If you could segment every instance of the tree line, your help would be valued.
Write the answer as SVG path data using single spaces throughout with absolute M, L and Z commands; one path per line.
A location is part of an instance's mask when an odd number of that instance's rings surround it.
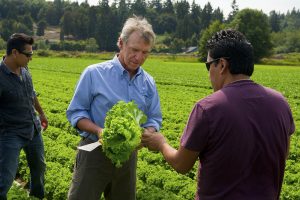
M 82 3 L 59 0 L 50 1 L 40 0 L 0 0 L 0 31 L 1 37 L 5 42 L 13 32 L 22 32 L 32 35 L 43 36 L 47 26 L 53 26 L 60 27 L 60 40 L 62 43 L 52 45 L 52 49 L 60 50 L 68 48 L 73 49 L 77 47 L 83 50 L 85 45 L 89 45 L 90 50 L 114 51 L 117 50 L 116 42 L 123 24 L 127 18 L 133 15 L 142 16 L 146 17 L 152 25 L 155 32 L 159 36 L 154 52 L 180 52 L 183 48 L 191 46 L 198 46 L 200 50 L 203 50 L 205 40 L 211 35 L 213 31 L 217 31 L 221 28 L 229 27 L 238 29 L 246 35 L 257 50 L 256 54 L 258 60 L 262 57 L 274 53 L 300 52 L 300 11 L 295 9 L 286 13 L 279 13 L 275 11 L 271 11 L 268 15 L 258 10 L 247 9 L 239 10 L 236 0 L 233 0 L 231 4 L 232 9 L 228 16 L 224 16 L 223 12 L 219 7 L 215 8 L 208 2 L 202 7 L 193 1 L 191 5 L 187 0 L 180 0 L 176 1 L 168 0 L 114 0 L 110 5 L 108 0 L 100 0 L 98 6 L 90 6 L 86 1 Z M 63 40 L 70 37 L 76 40 L 87 41 L 83 46 Z

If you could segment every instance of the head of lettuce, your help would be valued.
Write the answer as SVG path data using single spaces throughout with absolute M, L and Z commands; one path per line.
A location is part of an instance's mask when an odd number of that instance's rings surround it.
M 138 109 L 137 105 L 133 101 L 127 103 L 123 101 L 120 101 L 112 107 L 107 113 L 105 120 L 105 127 L 102 133 L 101 142 L 103 146 L 103 150 L 108 158 L 114 163 L 116 167 L 121 167 L 124 162 L 127 161 L 132 153 L 141 142 L 141 136 L 143 129 L 140 125 L 147 121 L 147 117 L 142 111 Z

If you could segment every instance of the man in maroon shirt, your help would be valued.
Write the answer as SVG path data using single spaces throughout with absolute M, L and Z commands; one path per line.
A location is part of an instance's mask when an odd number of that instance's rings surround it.
M 151 150 L 160 151 L 168 163 L 179 173 L 187 173 L 199 157 L 200 162 L 198 173 L 198 187 L 195 199 L 208 200 L 225 199 L 232 200 L 260 200 L 279 199 L 282 184 L 285 165 L 285 161 L 288 155 L 290 136 L 295 130 L 292 114 L 288 104 L 283 96 L 277 91 L 260 85 L 250 80 L 254 67 L 252 46 L 240 32 L 228 28 L 217 33 L 207 42 L 208 54 L 206 63 L 214 93 L 196 103 L 192 111 L 181 139 L 180 146 L 178 150 L 169 146 L 161 133 L 143 133 L 142 144 Z

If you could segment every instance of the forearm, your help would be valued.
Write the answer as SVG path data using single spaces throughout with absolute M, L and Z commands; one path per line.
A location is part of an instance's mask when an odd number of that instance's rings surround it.
M 166 161 L 179 173 L 184 174 L 190 171 L 198 158 L 199 152 L 189 150 L 182 146 L 180 146 L 178 150 L 175 149 L 168 144 L 167 143 L 163 143 L 160 147 L 160 151 L 163 155 Z
M 100 137 L 100 133 L 102 132 L 102 128 L 97 125 L 90 120 L 90 119 L 85 118 L 78 120 L 76 127 L 77 125 L 77 128 L 83 131 L 93 134 L 98 135 L 96 136 Z
M 168 164 L 172 166 L 172 168 L 176 170 L 177 172 L 182 174 L 186 173 L 186 171 L 180 167 L 180 160 L 178 156 L 177 155 L 178 150 L 177 150 L 172 147 L 167 143 L 161 144 L 160 151 L 165 159 L 168 163 Z
M 34 106 L 35 110 L 40 114 L 38 115 L 45 115 L 41 106 L 37 98 L 37 96 L 35 96 L 34 99 Z

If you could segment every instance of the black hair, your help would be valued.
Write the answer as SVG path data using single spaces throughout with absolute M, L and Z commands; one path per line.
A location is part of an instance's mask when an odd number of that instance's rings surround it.
M 33 37 L 27 35 L 23 33 L 13 33 L 15 34 L 11 35 L 7 42 L 7 45 L 6 54 L 9 55 L 11 54 L 13 49 L 15 49 L 21 52 L 25 50 L 25 45 L 33 45 L 34 41 Z
M 229 69 L 231 74 L 242 74 L 246 75 L 251 76 L 254 70 L 254 63 L 253 48 L 250 42 L 246 38 L 243 34 L 236 30 L 232 29 L 226 29 L 218 32 L 209 39 L 206 45 L 209 54 L 213 59 L 225 57 L 228 57 Z

